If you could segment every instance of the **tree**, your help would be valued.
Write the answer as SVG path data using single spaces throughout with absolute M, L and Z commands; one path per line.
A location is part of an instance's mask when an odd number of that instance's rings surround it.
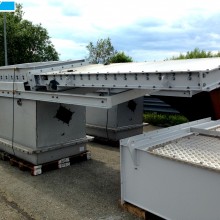
M 115 55 L 117 51 L 116 52 L 111 42 L 110 38 L 106 38 L 108 39 L 99 39 L 96 44 L 97 45 L 93 45 L 93 44 L 91 41 L 86 47 L 89 52 L 89 58 L 90 62 L 95 64 L 102 63 L 108 63 L 111 57 Z
M 193 51 L 189 51 L 185 54 L 187 55 L 181 54 L 179 56 L 175 57 L 174 55 L 171 59 L 172 60 L 187 59 L 200 58 L 207 58 L 216 57 L 220 57 L 220 52 L 219 52 L 215 54 L 210 51 L 206 52 L 205 50 L 200 50 L 199 48 L 195 48 Z
M 111 42 L 111 39 L 109 38 L 105 39 L 99 39 L 95 45 L 91 42 L 85 47 L 89 50 L 89 55 L 88 60 L 89 58 L 90 62 L 95 64 L 100 63 L 106 64 L 111 63 L 117 63 L 128 62 L 132 62 L 132 58 L 128 56 L 123 52 L 117 52 Z
M 133 62 L 132 58 L 129 56 L 128 56 L 123 52 L 117 52 L 112 58 L 111 56 L 110 63 L 122 63 L 129 62 Z
M 6 13 L 7 27 L 7 35 L 8 61 L 9 65 L 14 64 L 34 62 L 50 61 L 55 60 L 59 60 L 59 56 L 52 43 L 48 34 L 47 30 L 41 26 L 41 24 L 34 25 L 33 23 L 27 20 L 23 19 L 24 12 L 23 12 L 21 4 L 17 4 L 15 13 Z M 4 65 L 4 44 L 3 23 L 3 13 L 0 13 L 0 66 Z

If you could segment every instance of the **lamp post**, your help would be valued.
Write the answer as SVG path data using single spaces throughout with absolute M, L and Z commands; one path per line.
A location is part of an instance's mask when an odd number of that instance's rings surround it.
M 9 65 L 8 64 L 7 48 L 7 39 L 6 24 L 6 12 L 14 12 L 15 10 L 15 2 L 13 1 L 0 1 L 0 12 L 3 12 L 4 13 L 3 17 L 4 23 L 4 45 L 5 61 L 5 66 Z
M 9 65 L 8 64 L 7 49 L 7 40 L 6 25 L 6 13 L 4 13 L 4 45 L 5 59 L 5 66 Z

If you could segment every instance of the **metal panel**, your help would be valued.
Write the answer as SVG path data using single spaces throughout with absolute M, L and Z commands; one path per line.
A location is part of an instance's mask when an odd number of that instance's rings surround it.
M 5 82 L 16 82 L 25 83 L 26 89 L 34 90 L 38 91 L 39 90 L 59 91 L 61 89 L 74 87 L 107 88 L 142 89 L 146 89 L 150 91 L 150 93 L 158 92 L 159 95 L 161 89 L 166 95 L 181 96 L 191 96 L 196 93 L 203 91 L 210 91 L 216 88 L 219 88 L 219 58 L 207 58 L 205 59 L 179 60 L 171 61 L 154 62 L 134 63 L 127 63 L 104 65 L 99 64 L 91 65 L 84 61 L 54 62 L 27 64 L 23 64 L 1 68 L 0 69 L 0 81 Z
M 124 103 L 130 100 L 136 99 L 137 102 L 137 98 L 141 97 L 147 94 L 148 93 L 153 93 L 152 91 L 146 90 L 140 90 L 135 89 L 131 90 L 123 91 L 110 97 L 112 106 L 119 104 Z M 143 101 L 142 103 L 140 103 L 138 104 L 143 105 Z
M 165 219 L 174 220 L 196 220 L 219 219 L 220 213 L 219 205 L 220 201 L 220 193 L 219 189 L 220 181 L 220 174 L 216 172 L 182 163 L 154 156 L 145 151 L 138 151 L 138 156 L 140 163 L 138 167 L 134 165 L 128 148 L 121 146 L 121 185 L 122 201 L 126 201 Z
M 11 99 L 0 97 L 0 107 L 1 105 L 0 120 L 1 125 L 0 128 L 0 137 L 11 141 L 12 139 L 13 129 L 14 127 L 14 142 L 26 146 L 35 147 L 36 145 L 36 102 L 34 101 L 27 100 L 22 102 L 22 107 L 17 101 L 19 100 L 15 99 L 14 102 L 14 107 L 13 104 L 13 99 Z M 13 112 L 14 114 L 14 126 L 13 123 Z
M 128 72 L 120 73 L 116 72 L 111 74 L 109 73 L 99 73 L 95 74 L 87 73 L 80 74 L 75 72 L 71 74 L 50 73 L 39 76 L 38 74 L 38 81 L 34 84 L 32 83 L 33 86 L 48 86 L 54 79 L 60 86 L 79 87 L 118 88 L 137 89 L 160 90 L 187 91 L 200 91 L 204 89 L 200 84 L 200 76 L 198 72 L 194 73 L 190 73 L 190 78 L 189 73 L 181 72 L 176 74 L 174 79 L 173 77 L 173 73 L 166 73 L 161 75 L 158 73 L 145 73 L 147 72 L 133 73 Z
M 78 139 L 82 138 L 86 136 L 85 129 L 85 107 L 80 106 L 66 105 L 61 106 L 72 114 L 69 123 L 62 122 L 62 117 L 66 117 L 65 115 L 57 118 L 56 115 L 60 107 L 60 105 L 56 103 L 39 102 L 27 100 L 22 100 L 14 99 L 14 112 L 13 109 L 13 99 L 0 98 L 1 111 L 0 116 L 0 123 L 5 126 L 0 126 L 0 131 L 1 137 L 11 141 L 14 132 L 14 143 L 34 149 L 41 147 L 53 146 L 59 144 L 63 144 L 71 140 Z M 14 126 L 13 123 L 13 111 L 14 113 Z M 66 112 L 62 113 L 66 115 Z
M 116 128 L 117 126 L 117 110 L 118 106 L 113 106 L 113 107 L 107 110 L 108 109 L 102 109 L 98 108 L 88 107 L 86 109 L 86 122 L 89 126 L 90 125 L 101 127 L 104 129 L 108 128 Z M 88 132 L 87 134 L 89 134 Z
M 113 128 L 109 128 L 109 126 L 106 130 L 106 127 L 95 126 L 90 124 L 86 124 L 86 130 L 87 134 L 88 134 L 95 137 L 99 139 L 108 141 L 109 140 L 114 141 L 118 141 L 124 138 L 129 137 L 143 133 L 143 124 L 132 125 L 128 126 Z
M 96 137 L 108 139 L 112 140 L 117 141 L 123 138 L 139 134 L 143 132 L 143 98 L 139 98 L 131 101 L 122 103 L 108 110 L 93 108 L 87 108 L 86 112 L 87 134 L 92 135 Z
M 26 161 L 30 162 L 36 165 L 37 165 L 60 159 L 74 155 L 81 153 L 86 151 L 86 143 L 90 140 L 86 138 L 83 140 L 74 140 L 76 141 L 71 143 L 73 144 L 60 145 L 59 147 L 44 149 L 41 151 L 34 151 L 23 146 L 15 144 L 14 143 L 13 150 L 12 149 L 11 144 L 10 142 L 7 146 L 7 141 L 0 139 L 0 149 Z
M 148 133 L 134 137 L 125 139 L 121 141 L 121 184 L 122 188 L 121 193 L 122 201 L 126 201 L 166 219 L 176 220 L 195 219 L 218 219 L 220 215 L 219 205 L 220 199 L 220 194 L 219 190 L 220 178 L 219 168 L 220 142 L 219 138 L 214 137 L 215 132 L 219 132 L 220 121 L 213 121 L 206 119 Z M 206 135 L 197 133 L 203 130 Z
M 38 101 L 57 103 L 70 104 L 84 106 L 96 107 L 101 108 L 110 108 L 116 105 L 134 98 L 139 97 L 146 93 L 148 91 L 144 90 L 126 90 L 120 91 L 120 94 L 117 94 L 113 93 L 108 96 L 101 96 L 99 95 L 103 92 L 97 93 L 91 93 L 85 94 L 91 89 L 87 88 L 81 88 L 84 90 L 84 94 L 78 94 L 78 89 L 76 92 L 75 89 L 74 89 L 61 92 L 47 92 L 25 91 L 15 91 L 14 93 L 11 91 L 6 90 L 0 91 L 0 97 L 16 98 L 20 99 L 24 99 Z
M 0 149 L 27 161 L 31 162 L 35 164 L 43 163 L 80 153 L 86 151 L 86 144 L 91 138 L 86 137 L 85 128 L 85 107 L 64 104 L 62 105 L 55 103 L 40 102 L 29 100 L 24 100 L 0 97 L 1 112 L 0 113 L 0 121 L 2 126 L 0 126 Z
M 9 91 L 7 90 L 11 91 L 16 90 L 14 91 L 20 90 L 18 91 L 22 91 L 26 90 L 24 88 L 24 83 L 22 82 L 15 82 L 17 83 L 9 82 L 0 82 L 0 88 L 2 92 L 2 90 Z
M 29 73 L 29 72 L 34 70 L 40 72 L 38 73 L 42 73 L 44 69 L 46 72 L 50 70 L 59 70 L 67 69 L 84 65 L 88 65 L 90 63 L 83 59 L 81 60 L 62 61 L 56 61 L 38 62 L 28 63 L 5 66 L 0 67 L 0 73 L 4 73 L 7 70 L 14 71 L 14 70 L 18 71 L 20 70 L 24 73 Z
M 75 74 L 91 73 L 89 74 L 104 73 L 140 73 L 145 72 L 150 73 L 154 73 L 181 72 L 197 72 L 204 71 L 206 72 L 211 70 L 218 69 L 220 65 L 220 58 L 203 58 L 199 59 L 175 60 L 162 61 L 146 62 L 142 62 L 120 63 L 106 65 L 98 64 L 93 64 L 81 67 L 74 69 Z M 32 73 L 35 74 L 34 70 Z
M 68 105 L 64 104 L 62 105 L 55 103 L 37 102 L 37 148 L 56 145 L 59 144 L 63 144 L 72 140 L 83 138 L 86 136 L 85 129 L 85 107 L 80 106 Z M 65 122 L 66 118 L 69 122 Z M 60 106 L 62 108 L 60 111 Z M 71 114 L 68 116 L 67 114 Z M 59 114 L 59 116 L 55 115 Z
M 45 86 L 54 79 L 60 85 L 84 87 L 129 88 L 164 90 L 183 91 L 185 92 L 190 91 L 209 91 L 219 87 L 219 80 L 216 81 L 219 71 L 220 58 L 207 58 L 205 59 L 177 60 L 156 62 L 132 63 L 125 63 L 105 65 L 98 64 L 94 65 L 88 65 L 83 67 L 73 68 L 71 73 L 69 71 L 52 71 L 42 75 L 37 71 L 32 71 L 31 74 L 37 76 L 37 86 Z
M 131 101 L 123 103 L 118 106 L 117 121 L 117 126 L 119 127 L 135 125 L 142 125 L 143 121 L 143 99 L 142 97 L 140 98 L 131 100 Z
M 219 138 L 210 137 L 206 136 L 198 135 L 192 135 L 180 139 L 175 141 L 174 143 L 169 143 L 161 145 L 163 146 L 158 146 L 152 149 L 148 150 L 148 152 L 149 152 L 156 155 L 161 156 L 180 161 L 202 167 L 216 170 L 220 171 L 220 151 Z

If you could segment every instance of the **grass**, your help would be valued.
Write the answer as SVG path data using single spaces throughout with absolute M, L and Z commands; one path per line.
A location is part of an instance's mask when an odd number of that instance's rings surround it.
M 188 122 L 188 120 L 185 116 L 176 114 L 167 114 L 149 113 L 144 113 L 144 122 L 157 126 L 166 127 L 180 124 Z

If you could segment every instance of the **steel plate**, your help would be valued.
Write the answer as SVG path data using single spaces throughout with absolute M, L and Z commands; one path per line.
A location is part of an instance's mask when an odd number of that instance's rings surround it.
M 169 142 L 159 146 L 155 146 L 147 151 L 149 152 L 156 155 L 180 161 L 194 165 L 200 166 L 206 168 L 212 169 L 220 171 L 220 139 L 215 137 L 210 137 L 202 135 L 192 135 L 179 139 L 175 141 Z M 217 129 L 220 130 L 220 128 Z

